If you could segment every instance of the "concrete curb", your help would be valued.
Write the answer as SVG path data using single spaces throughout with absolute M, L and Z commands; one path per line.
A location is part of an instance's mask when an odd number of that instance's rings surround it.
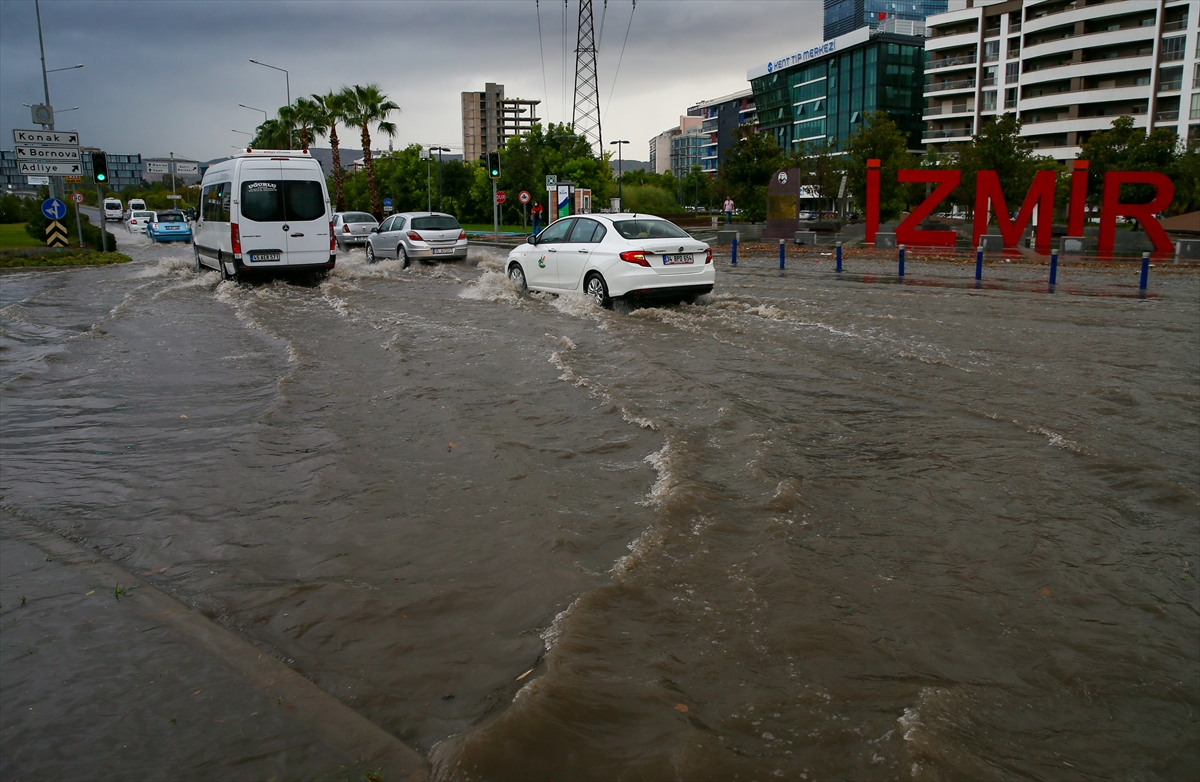
M 351 761 L 382 770 L 384 779 L 415 781 L 428 779 L 429 767 L 426 758 L 390 734 L 273 657 L 100 555 L 54 533 L 43 531 L 5 513 L 4 525 L 6 532 L 41 550 L 60 563 L 77 568 L 96 581 L 138 588 L 124 599 L 146 615 L 169 627 L 186 641 L 216 657 L 231 670 L 242 675 L 250 685 L 272 698 L 279 698 L 289 707 L 288 714 L 299 726 Z

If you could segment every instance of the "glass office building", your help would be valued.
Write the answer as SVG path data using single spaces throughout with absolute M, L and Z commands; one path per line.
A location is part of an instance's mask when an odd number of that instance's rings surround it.
M 949 0 L 824 0 L 824 39 L 829 40 L 863 27 L 874 29 L 885 19 L 896 19 L 923 22 L 927 16 L 946 12 Z
M 874 110 L 884 110 L 909 138 L 909 149 L 920 149 L 922 132 L 924 37 L 861 29 L 818 46 L 749 71 L 760 131 L 772 133 L 781 148 L 794 153 L 812 144 L 828 142 L 837 150 Z

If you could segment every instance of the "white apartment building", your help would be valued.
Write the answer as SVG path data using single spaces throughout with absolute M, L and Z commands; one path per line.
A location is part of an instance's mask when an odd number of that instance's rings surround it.
M 932 148 L 967 141 L 996 113 L 1015 112 L 1022 122 L 1022 132 L 1041 153 L 1062 161 L 1075 158 L 1083 141 L 1093 132 L 1108 129 L 1116 116 L 1131 115 L 1139 127 L 1170 128 L 1181 138 L 1200 134 L 1200 0 L 1014 0 L 986 2 L 968 0 L 968 7 L 929 17 L 925 69 L 924 143 Z

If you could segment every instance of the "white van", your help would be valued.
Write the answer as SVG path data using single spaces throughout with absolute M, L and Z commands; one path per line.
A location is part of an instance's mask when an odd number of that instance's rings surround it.
M 126 206 L 125 218 L 127 221 L 134 211 L 144 211 L 147 209 L 144 199 L 136 198 L 130 200 Z
M 105 221 L 120 221 L 123 216 L 123 205 L 119 198 L 105 198 L 103 202 L 103 213 Z
M 249 150 L 209 167 L 201 184 L 201 202 L 194 230 L 194 246 L 197 268 L 212 267 L 229 279 L 245 271 L 326 271 L 335 267 L 335 251 L 331 213 L 324 175 L 318 162 L 307 151 Z

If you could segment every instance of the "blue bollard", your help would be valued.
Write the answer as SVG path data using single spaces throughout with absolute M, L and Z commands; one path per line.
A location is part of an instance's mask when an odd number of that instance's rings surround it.
M 737 264 L 738 239 L 736 233 L 732 242 L 732 250 L 731 265 L 736 266 Z
M 1058 250 L 1053 250 L 1051 254 L 1050 263 L 1049 285 L 1052 286 L 1056 285 L 1058 260 Z
M 1147 288 L 1150 256 L 1150 252 L 1144 252 L 1142 257 L 1141 274 L 1140 276 L 1139 291 L 1145 292 Z
M 785 240 L 780 238 L 779 243 L 779 267 L 781 270 L 785 269 Z
M 978 281 L 981 280 L 983 267 L 984 249 L 982 245 L 977 248 L 976 259 L 975 279 Z
M 838 274 L 842 273 L 843 267 L 842 268 L 843 247 L 842 242 L 837 242 L 836 247 L 836 270 Z
M 905 245 L 899 245 L 898 252 L 899 259 L 898 272 L 898 277 L 904 277 L 905 273 Z

